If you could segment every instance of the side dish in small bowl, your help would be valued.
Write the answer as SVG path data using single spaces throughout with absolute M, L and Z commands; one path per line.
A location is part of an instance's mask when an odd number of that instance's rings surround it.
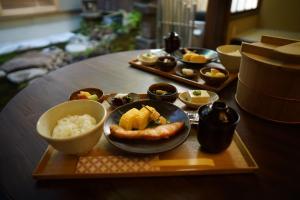
M 167 72 L 172 70 L 177 64 L 176 59 L 174 57 L 170 56 L 161 56 L 163 57 L 159 57 L 157 61 L 157 65 L 159 66 L 160 70 Z
M 227 80 L 229 76 L 229 72 L 227 70 L 219 68 L 209 67 L 205 67 L 201 69 L 200 70 L 200 77 L 209 85 L 219 85 L 226 81 Z
M 74 92 L 70 95 L 69 100 L 74 100 L 85 99 L 97 101 L 100 101 L 102 96 L 103 96 L 103 91 L 101 89 L 95 88 L 85 88 L 78 90 Z
M 151 85 L 148 90 L 147 93 L 150 99 L 157 100 L 165 101 L 169 102 L 173 102 L 177 99 L 178 95 L 178 92 L 176 87 L 170 84 L 166 83 L 157 83 L 152 85 Z

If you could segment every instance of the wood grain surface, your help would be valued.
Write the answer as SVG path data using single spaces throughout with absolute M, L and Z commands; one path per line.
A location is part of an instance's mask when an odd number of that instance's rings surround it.
M 95 179 L 77 180 L 37 181 L 32 178 L 32 173 L 47 146 L 46 142 L 38 136 L 35 129 L 36 121 L 42 113 L 54 105 L 67 100 L 71 92 L 81 88 L 92 87 L 101 88 L 105 93 L 118 92 L 129 92 L 144 93 L 153 82 L 167 81 L 175 85 L 181 91 L 193 88 L 129 67 L 128 61 L 137 56 L 142 51 L 131 51 L 97 57 L 65 67 L 36 80 L 14 97 L 1 112 L 0 121 L 0 197 L 4 199 L 131 199 L 249 199 L 300 199 L 300 187 L 299 183 L 300 177 L 299 163 L 300 157 L 300 126 L 288 126 L 265 121 L 248 114 L 239 108 L 234 99 L 236 82 L 232 83 L 218 95 L 241 114 L 241 120 L 237 127 L 237 131 L 257 162 L 260 168 L 256 174 L 238 175 L 193 176 L 171 177 Z
M 192 79 L 190 79 L 177 75 L 175 69 L 174 69 L 169 72 L 165 72 L 161 70 L 160 70 L 158 66 L 146 66 L 136 59 L 129 61 L 129 64 L 133 67 L 146 71 L 150 73 L 156 74 L 179 82 L 184 83 L 188 85 L 196 87 L 200 89 L 208 90 L 216 92 L 219 92 L 229 84 L 237 79 L 238 75 L 237 73 L 230 73 L 228 79 L 226 80 L 222 83 L 218 85 L 209 85 L 205 83 L 205 81 L 200 78 L 200 74 L 199 69 L 195 69 L 193 70 L 198 71 L 197 75 Z M 220 65 L 224 68 L 225 70 L 224 66 Z

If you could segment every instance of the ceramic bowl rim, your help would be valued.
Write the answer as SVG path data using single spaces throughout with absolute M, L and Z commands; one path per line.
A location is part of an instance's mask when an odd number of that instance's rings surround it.
M 41 137 L 47 140 L 52 141 L 62 141 L 60 142 L 67 141 L 71 141 L 85 136 L 90 134 L 94 131 L 102 126 L 107 115 L 107 111 L 104 106 L 100 103 L 96 101 L 83 99 L 82 100 L 78 100 L 66 101 L 62 103 L 56 105 L 45 111 L 39 118 L 36 124 L 36 130 Z M 39 126 L 43 117 L 50 112 L 60 107 L 70 103 L 82 102 L 85 101 L 89 101 L 97 104 L 103 108 L 103 116 L 95 126 L 95 127 L 90 130 L 83 133 L 79 135 L 73 136 L 66 138 L 55 138 L 41 134 L 39 130 Z

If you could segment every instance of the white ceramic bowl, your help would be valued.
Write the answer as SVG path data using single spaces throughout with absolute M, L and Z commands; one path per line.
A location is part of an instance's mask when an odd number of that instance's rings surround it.
M 241 46 L 239 45 L 223 45 L 216 48 L 219 57 L 221 62 L 224 66 L 229 72 L 237 73 L 239 70 L 241 58 L 241 55 L 240 50 Z
M 62 103 L 51 108 L 43 114 L 42 114 L 37 123 L 36 128 L 40 136 L 44 139 L 52 146 L 57 150 L 66 154 L 73 154 L 80 155 L 86 153 L 92 149 L 96 145 L 102 134 L 103 130 L 103 123 L 107 113 L 103 105 L 95 101 L 87 100 L 74 100 Z M 55 138 L 51 137 L 52 132 L 57 123 L 58 120 L 69 115 L 82 115 L 87 113 L 96 119 L 96 126 L 91 130 L 80 135 L 75 136 L 67 138 Z

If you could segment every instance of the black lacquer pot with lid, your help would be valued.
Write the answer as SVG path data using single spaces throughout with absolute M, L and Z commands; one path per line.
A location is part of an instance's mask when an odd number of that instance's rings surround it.
M 198 128 L 198 140 L 201 146 L 201 150 L 205 152 L 212 153 L 218 153 L 223 151 L 228 148 L 231 143 L 236 126 L 240 119 L 239 114 L 231 107 L 227 106 L 225 102 L 217 101 L 212 104 L 206 105 L 199 108 L 198 113 L 199 117 Z

